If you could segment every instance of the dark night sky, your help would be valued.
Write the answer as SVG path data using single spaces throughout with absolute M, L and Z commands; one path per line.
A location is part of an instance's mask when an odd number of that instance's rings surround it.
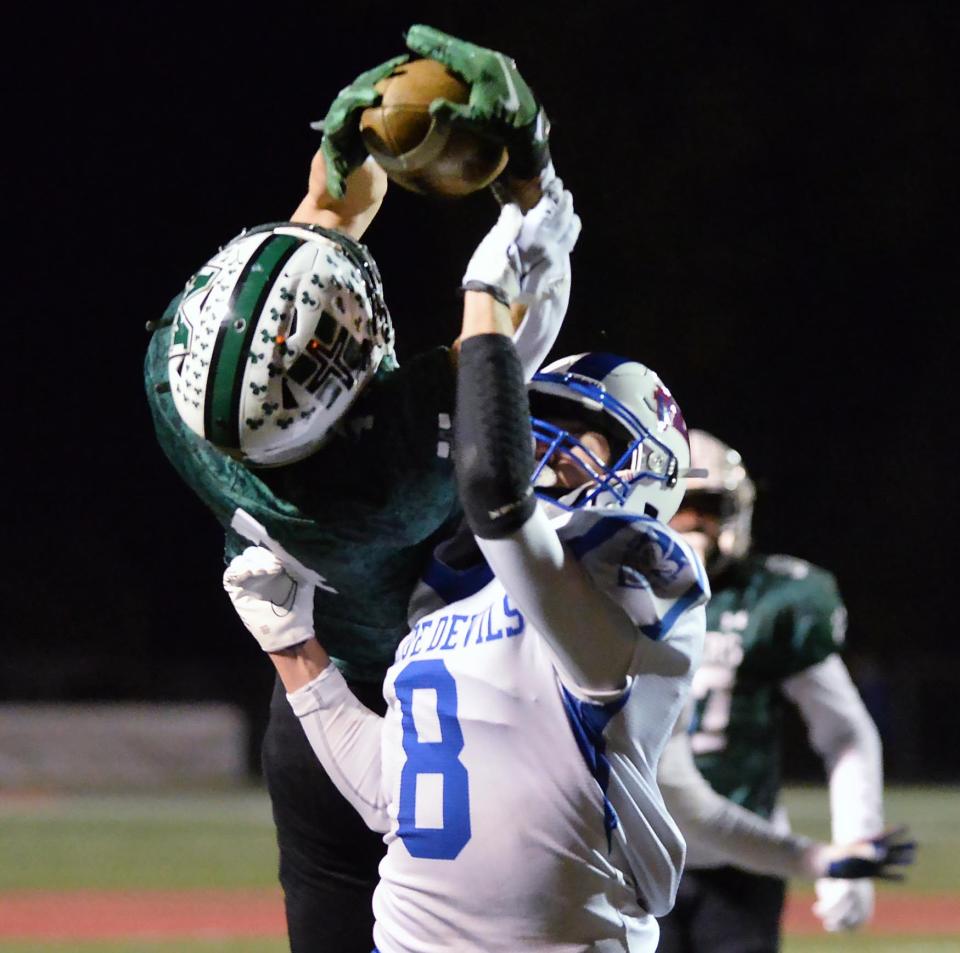
M 13 568 L 3 576 L 8 625 L 0 688 L 5 697 L 230 696 L 229 676 L 258 687 L 269 676 L 219 591 L 219 532 L 155 447 L 141 385 L 144 321 L 157 316 L 194 268 L 244 226 L 285 218 L 298 203 L 317 136 L 307 126 L 356 73 L 402 50 L 402 28 L 419 19 L 512 53 L 551 114 L 556 166 L 574 194 L 585 227 L 575 255 L 571 313 L 555 354 L 598 347 L 630 354 L 659 370 L 692 424 L 713 431 L 739 448 L 764 490 L 755 527 L 761 547 L 800 555 L 834 570 L 850 605 L 852 651 L 881 658 L 892 675 L 958 660 L 946 561 L 953 555 L 957 493 L 942 486 L 955 470 L 948 380 L 955 354 L 956 244 L 947 238 L 956 171 L 955 9 L 933 2 L 688 4 L 683 2 L 583 4 L 562 14 L 556 3 L 378 4 L 263 4 L 250 16 L 227 4 L 131 4 L 126 12 L 35 15 L 14 38 L 5 159 L 13 300 L 5 339 L 16 347 L 15 400 L 7 402 L 7 458 L 15 469 L 3 501 Z M 488 195 L 439 206 L 394 189 L 366 240 L 380 263 L 403 355 L 453 338 L 458 322 L 456 286 L 466 260 L 495 214 Z

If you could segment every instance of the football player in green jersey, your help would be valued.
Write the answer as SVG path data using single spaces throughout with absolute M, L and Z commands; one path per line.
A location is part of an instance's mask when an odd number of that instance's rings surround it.
M 874 862 L 910 863 L 914 845 L 894 843 L 899 832 L 883 836 L 881 747 L 879 736 L 838 653 L 843 643 L 846 613 L 833 577 L 826 571 L 789 556 L 763 556 L 750 551 L 750 531 L 755 489 L 737 452 L 706 432 L 690 431 L 693 463 L 708 470 L 710 476 L 690 480 L 683 504 L 672 523 L 703 557 L 714 593 L 707 609 L 707 634 L 703 660 L 692 685 L 696 708 L 688 730 L 696 767 L 717 794 L 783 827 L 780 845 L 769 835 L 767 857 L 763 849 L 734 866 L 722 837 L 704 839 L 688 829 L 687 865 L 674 910 L 662 920 L 661 952 L 672 953 L 765 953 L 779 948 L 785 880 L 749 872 L 741 867 L 799 874 L 831 873 L 834 877 L 818 879 L 816 911 L 827 930 L 853 929 L 869 920 L 873 907 L 872 876 L 891 876 L 882 863 L 830 867 L 838 855 L 813 851 L 808 840 L 790 837 L 776 809 L 780 783 L 780 725 L 785 698 L 796 704 L 807 724 L 811 743 L 823 758 L 829 778 L 833 842 L 859 845 Z M 661 766 L 661 775 L 672 770 L 669 753 Z M 669 777 L 663 787 L 670 801 Z
M 385 175 L 364 153 L 358 127 L 359 111 L 380 101 L 374 84 L 407 56 L 362 74 L 338 94 L 324 120 L 324 138 L 311 166 L 308 192 L 288 221 L 245 230 L 196 271 L 154 327 L 145 367 L 147 394 L 159 442 L 174 467 L 225 527 L 227 561 L 249 544 L 240 535 L 270 540 L 309 572 L 327 646 L 357 695 L 371 708 L 382 711 L 381 683 L 398 641 L 407 631 L 407 601 L 437 538 L 459 518 L 451 456 L 456 348 L 437 348 L 396 365 L 392 327 L 375 262 L 358 241 L 380 208 L 387 186 Z M 384 845 L 328 782 L 277 682 L 263 749 L 263 763 L 277 827 L 288 927 L 293 953 L 368 953 L 372 924 L 371 898 Z M 497 228 L 517 228 L 516 253 L 523 258 L 525 237 L 541 243 L 543 219 L 561 216 L 572 226 L 535 249 L 536 262 L 526 269 L 529 312 L 515 311 L 516 345 L 528 377 L 539 367 L 554 341 L 569 298 L 569 238 L 578 230 L 569 195 L 552 172 L 544 114 L 511 59 L 424 26 L 414 26 L 405 38 L 412 53 L 437 58 L 472 85 L 471 100 L 451 114 L 442 100 L 432 104 L 446 122 L 465 124 L 507 144 L 511 158 L 497 187 L 498 197 L 515 196 L 529 213 L 520 220 L 518 206 L 506 204 Z

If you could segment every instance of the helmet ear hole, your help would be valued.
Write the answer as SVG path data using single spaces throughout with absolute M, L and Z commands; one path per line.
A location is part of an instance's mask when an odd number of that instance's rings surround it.
M 299 409 L 299 404 L 290 388 L 286 378 L 281 381 L 282 403 L 283 410 Z

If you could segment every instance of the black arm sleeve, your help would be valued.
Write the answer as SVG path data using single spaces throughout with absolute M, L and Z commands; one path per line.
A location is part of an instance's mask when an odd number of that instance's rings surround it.
M 528 403 L 521 365 L 511 338 L 498 334 L 483 334 L 466 339 L 461 346 L 458 366 L 455 434 L 457 483 L 462 505 L 471 530 L 480 538 L 497 539 L 508 535 L 521 527 L 535 510 L 536 502 L 530 482 L 534 464 Z

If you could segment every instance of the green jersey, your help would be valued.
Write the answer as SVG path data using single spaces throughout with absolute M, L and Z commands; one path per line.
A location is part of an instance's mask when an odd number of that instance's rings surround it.
M 833 577 L 823 570 L 790 556 L 752 556 L 728 568 L 713 584 L 713 595 L 707 607 L 707 631 L 702 663 L 694 678 L 692 692 L 696 705 L 689 733 L 697 767 L 718 793 L 767 818 L 775 806 L 780 784 L 780 736 L 784 699 L 779 690 L 780 682 L 826 659 L 842 645 L 845 626 L 845 611 Z
M 435 348 L 399 367 L 380 371 L 356 401 L 329 442 L 306 460 L 272 469 L 251 469 L 217 450 L 183 425 L 168 389 L 167 356 L 173 319 L 179 301 L 177 297 L 168 307 L 150 343 L 145 362 L 146 389 L 159 444 L 177 471 L 226 529 L 225 557 L 227 561 L 250 544 L 229 528 L 236 508 L 249 512 L 289 553 L 324 577 L 336 594 L 317 589 L 314 605 L 319 636 L 347 677 L 378 682 L 392 661 L 396 644 L 407 632 L 407 603 L 438 534 L 459 518 L 451 451 L 455 377 L 448 348 Z

